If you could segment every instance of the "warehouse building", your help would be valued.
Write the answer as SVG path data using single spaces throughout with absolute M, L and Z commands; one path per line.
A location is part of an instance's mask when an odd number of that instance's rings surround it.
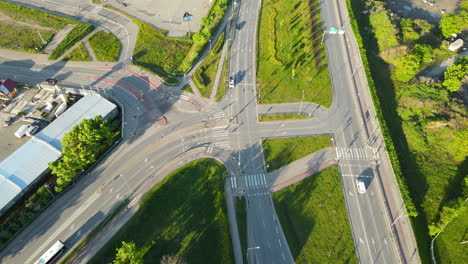
M 76 103 L 39 133 L 32 137 L 31 139 L 0 163 L 0 214 L 4 213 L 10 207 L 32 186 L 43 178 L 49 171 L 48 164 L 56 160 L 60 157 L 62 148 L 61 141 L 65 134 L 71 130 L 83 120 L 101 116 L 107 120 L 112 120 L 117 116 L 118 112 L 116 105 L 109 101 L 99 95 L 93 94 L 84 97 Z

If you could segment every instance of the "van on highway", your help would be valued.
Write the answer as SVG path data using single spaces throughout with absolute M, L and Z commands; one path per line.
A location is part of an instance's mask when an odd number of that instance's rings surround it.
M 360 193 L 362 194 L 366 193 L 366 186 L 362 178 L 357 178 L 356 181 L 357 189 L 359 194 Z

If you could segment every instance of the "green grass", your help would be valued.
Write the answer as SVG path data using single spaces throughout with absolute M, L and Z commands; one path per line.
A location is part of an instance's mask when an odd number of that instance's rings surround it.
M 1 31 L 3 36 L 9 36 L 0 38 L 0 48 L 8 49 L 17 50 L 25 52 L 37 53 L 42 50 L 45 46 L 40 37 L 39 32 L 46 43 L 48 43 L 52 38 L 54 33 L 52 30 L 34 29 L 27 26 L 11 23 L 3 21 L 0 21 L 0 25 Z
M 229 83 L 228 76 L 228 66 L 229 50 L 226 51 L 225 59 L 223 63 L 222 69 L 215 98 L 216 103 L 217 102 L 220 102 L 224 96 L 228 88 L 228 81 Z
M 277 213 L 296 264 L 307 263 L 358 263 L 356 255 L 350 227 L 345 205 L 340 178 L 337 167 L 334 166 L 273 194 L 273 198 Z
M 160 29 L 158 29 L 132 17 L 125 13 L 108 6 L 107 8 L 111 9 L 128 17 L 138 26 L 139 30 L 133 56 L 133 64 L 158 75 L 165 79 L 170 75 L 180 75 L 181 72 L 177 70 L 186 56 L 186 55 L 192 44 L 192 42 L 190 41 L 166 37 L 166 32 Z
M 301 101 L 304 90 L 305 95 L 304 101 L 313 102 L 329 107 L 332 101 L 332 86 L 329 75 L 325 46 L 320 44 L 323 33 L 318 0 L 311 0 L 311 8 L 306 0 L 292 1 L 284 0 L 276 1 L 262 1 L 258 45 L 258 70 L 257 77 L 260 96 L 259 102 L 263 104 L 274 103 L 297 102 Z
M 468 229 L 467 225 L 468 221 L 468 214 L 465 214 L 457 217 L 450 223 L 436 240 L 435 247 L 436 258 L 438 263 L 468 263 L 468 243 L 462 244 L 459 242 L 468 241 Z
M 244 259 L 245 264 L 246 263 L 247 241 L 247 224 L 246 205 L 246 201 L 244 197 L 239 197 L 235 200 L 236 204 L 236 215 L 238 227 L 238 230 L 241 244 L 241 248 Z
M 200 31 L 194 34 L 192 34 L 193 44 L 188 51 L 186 56 L 180 66 L 178 70 L 180 72 L 187 72 L 194 63 L 200 54 L 207 45 L 209 45 L 209 41 L 213 36 L 218 28 L 220 22 L 225 14 L 231 0 L 218 0 L 214 1 L 209 1 L 213 3 L 209 12 L 207 16 L 202 18 L 201 21 L 202 27 Z
M 66 18 L 40 11 L 5 2 L 0 2 L 0 11 L 11 18 L 15 21 L 19 21 L 50 28 L 58 31 L 65 27 L 68 24 L 78 24 L 79 22 Z
M 101 221 L 101 223 L 88 234 L 84 240 L 79 243 L 76 247 L 74 247 L 72 251 L 66 255 L 66 257 L 61 260 L 60 259 L 60 264 L 65 264 L 70 262 L 80 251 L 83 248 L 107 225 L 114 217 L 118 214 L 129 204 L 129 200 L 127 199 L 122 202 L 107 216 Z
M 64 54 L 66 50 L 67 50 L 72 47 L 72 46 L 83 38 L 88 34 L 94 30 L 94 26 L 92 25 L 80 23 L 71 30 L 67 35 L 58 45 L 51 54 L 49 58 L 50 60 L 54 60 L 58 58 Z
M 121 44 L 119 40 L 111 33 L 107 33 L 103 31 L 97 31 L 88 41 L 98 61 L 113 62 L 119 61 L 118 60 L 121 48 Z
M 288 113 L 290 114 L 273 114 L 263 115 L 259 115 L 259 121 L 263 122 L 266 121 L 272 121 L 289 120 L 308 119 L 310 118 L 309 115 L 292 113 Z
M 267 139 L 263 141 L 265 160 L 268 166 L 268 171 L 272 171 L 289 164 L 310 154 L 327 147 L 332 147 L 333 145 L 330 135 L 322 135 L 324 136 L 306 137 L 287 138 L 271 139 Z
M 181 89 L 184 91 L 191 93 L 193 93 L 193 91 L 190 85 L 188 84 L 187 84 Z
M 65 61 L 92 61 L 92 59 L 87 50 L 84 44 L 80 43 L 78 46 L 62 59 Z
M 396 37 L 397 31 L 394 26 L 391 22 L 388 15 L 388 11 L 379 11 L 370 15 L 370 24 L 373 26 L 376 38 L 377 38 L 378 46 L 379 51 L 383 51 L 387 49 L 399 45 L 398 40 Z
M 203 62 L 198 69 L 194 72 L 193 80 L 201 94 L 204 98 L 209 98 L 212 92 L 213 87 L 221 55 L 224 42 L 224 33 L 222 33 L 218 40 L 214 45 L 211 51 L 205 58 Z
M 233 263 L 233 257 L 227 213 L 223 188 L 224 184 L 224 177 L 227 171 L 219 162 L 209 159 L 200 159 L 183 166 L 172 173 L 150 191 L 148 195 L 144 197 L 140 204 L 140 209 L 118 233 L 107 243 L 103 249 L 94 256 L 90 263 L 110 263 L 115 255 L 116 248 L 120 247 L 122 241 L 135 241 L 139 251 L 143 253 L 145 263 L 158 263 L 163 255 L 172 254 L 182 257 L 192 263 Z

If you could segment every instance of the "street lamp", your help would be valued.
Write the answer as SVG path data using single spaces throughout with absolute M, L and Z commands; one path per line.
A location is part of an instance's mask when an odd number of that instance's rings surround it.
M 247 263 L 248 261 L 249 250 L 260 249 L 260 247 L 258 246 L 254 247 L 247 248 Z
M 304 90 L 302 90 L 302 98 L 299 111 L 298 114 L 299 116 L 302 110 L 302 106 L 304 99 Z
M 390 226 L 391 227 L 402 217 L 407 217 L 408 215 L 403 211 L 404 212 L 400 212 L 402 213 L 398 216 L 397 217 Z

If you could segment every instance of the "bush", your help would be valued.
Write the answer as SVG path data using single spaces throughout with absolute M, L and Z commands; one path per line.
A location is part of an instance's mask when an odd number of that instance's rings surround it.
M 54 60 L 58 58 L 62 55 L 64 54 L 64 52 L 70 48 L 76 43 L 92 31 L 93 31 L 95 26 L 81 23 L 74 28 L 68 34 L 64 39 L 55 49 L 50 56 L 49 59 Z
M 401 82 L 407 82 L 411 80 L 419 70 L 419 58 L 416 56 L 412 54 L 408 54 L 403 57 L 397 62 L 397 66 L 395 70 L 395 79 Z

